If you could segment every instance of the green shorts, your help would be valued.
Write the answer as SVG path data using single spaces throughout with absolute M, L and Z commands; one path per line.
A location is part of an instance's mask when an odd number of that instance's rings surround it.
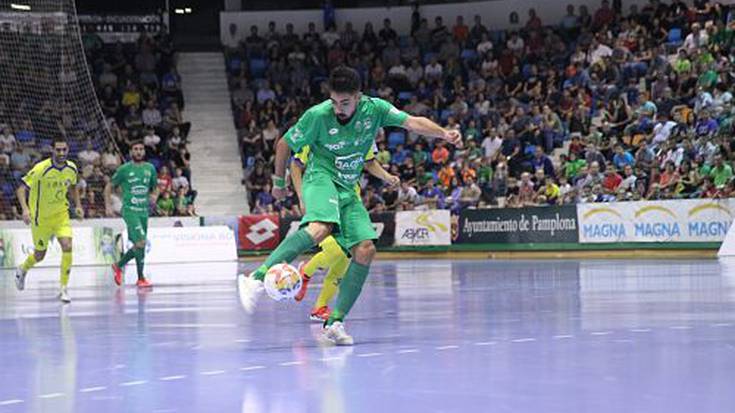
M 365 240 L 374 240 L 378 238 L 371 221 L 368 213 L 354 189 L 350 190 L 337 186 L 328 175 L 317 173 L 312 173 L 305 176 L 303 182 L 303 194 L 306 213 L 301 222 L 302 227 L 311 222 L 322 222 L 334 224 L 332 234 L 342 248 L 348 251 L 354 246 Z
M 122 213 L 122 217 L 127 227 L 128 239 L 135 244 L 147 238 L 148 216 L 145 214 L 128 213 Z

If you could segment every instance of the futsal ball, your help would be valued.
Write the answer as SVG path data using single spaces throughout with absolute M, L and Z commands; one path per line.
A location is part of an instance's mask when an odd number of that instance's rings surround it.
M 273 299 L 277 301 L 293 299 L 302 287 L 302 279 L 297 269 L 286 263 L 282 263 L 273 266 L 267 271 L 264 282 L 264 287 L 267 294 Z

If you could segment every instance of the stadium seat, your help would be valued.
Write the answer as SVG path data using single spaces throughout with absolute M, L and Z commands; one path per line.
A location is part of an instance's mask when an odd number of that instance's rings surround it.
M 473 49 L 464 49 L 461 53 L 461 59 L 464 61 L 472 61 L 476 60 L 478 56 L 477 52 Z
M 393 131 L 395 132 L 391 132 L 388 136 L 388 145 L 389 149 L 393 150 L 394 149 L 400 144 L 401 145 L 405 144 L 405 135 L 403 132 L 399 131 Z
M 399 92 L 398 97 L 399 100 L 404 101 L 410 101 L 413 96 L 414 96 L 412 92 L 408 92 L 404 91 L 405 92 Z
M 251 59 L 249 65 L 251 75 L 255 78 L 264 78 L 267 68 L 267 61 L 264 59 Z

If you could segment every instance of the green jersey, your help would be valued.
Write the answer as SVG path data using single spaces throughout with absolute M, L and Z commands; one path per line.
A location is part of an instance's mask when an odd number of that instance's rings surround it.
M 155 189 L 157 185 L 157 175 L 155 167 L 151 163 L 145 162 L 138 164 L 128 161 L 117 169 L 112 178 L 112 185 L 122 188 L 122 214 L 126 213 L 148 215 L 149 209 L 149 193 Z
M 387 126 L 401 126 L 408 117 L 406 113 L 397 109 L 390 103 L 382 99 L 363 96 L 357 106 L 356 112 L 347 124 L 341 124 L 334 113 L 331 100 L 327 100 L 308 109 L 293 127 L 286 132 L 284 138 L 292 150 L 297 153 L 308 144 L 312 153 L 305 174 L 322 173 L 326 174 L 341 188 L 351 190 L 361 177 L 366 156 L 372 151 L 376 134 L 379 128 Z

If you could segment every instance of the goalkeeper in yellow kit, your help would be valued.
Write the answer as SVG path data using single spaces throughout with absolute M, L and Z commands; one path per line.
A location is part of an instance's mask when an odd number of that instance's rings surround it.
M 69 213 L 68 192 L 71 191 L 74 201 L 77 218 L 83 218 L 84 213 L 79 192 L 76 186 L 78 178 L 78 167 L 67 159 L 69 150 L 68 143 L 60 138 L 54 140 L 52 157 L 37 163 L 22 179 L 22 184 L 17 191 L 17 197 L 21 205 L 24 223 L 31 226 L 34 250 L 16 271 L 16 288 L 23 291 L 27 272 L 35 265 L 43 260 L 52 237 L 56 237 L 61 247 L 62 252 L 60 272 L 60 287 L 59 299 L 66 303 L 71 301 L 67 291 L 67 287 L 72 260 L 72 232 Z
M 312 276 L 319 269 L 328 269 L 321 291 L 311 311 L 310 319 L 314 321 L 323 322 L 329 318 L 330 314 L 329 303 L 337 294 L 339 290 L 339 285 L 348 268 L 350 261 L 345 252 L 331 235 L 319 244 L 321 251 L 315 255 L 306 264 L 302 262 L 299 266 L 299 271 L 302 277 L 302 288 L 295 297 L 296 302 L 303 300 Z M 302 174 L 309 158 L 310 152 L 309 146 L 305 146 L 292 160 L 290 171 L 293 185 L 301 201 L 303 214 L 303 200 L 301 192 Z M 375 159 L 374 149 L 365 155 L 365 168 L 368 172 L 392 186 L 397 186 L 400 181 L 399 177 L 389 174 Z M 360 191 L 360 185 L 355 185 L 355 190 L 359 197 Z

